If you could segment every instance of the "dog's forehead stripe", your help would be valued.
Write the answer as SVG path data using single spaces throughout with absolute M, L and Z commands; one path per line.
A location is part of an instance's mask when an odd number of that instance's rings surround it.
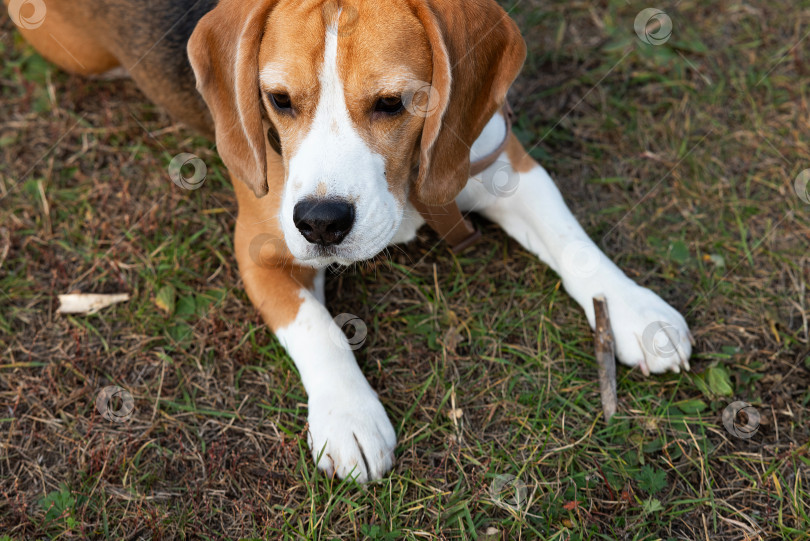
M 338 39 L 337 23 L 336 22 L 327 26 L 325 36 L 324 58 L 319 77 L 322 87 L 322 93 L 321 98 L 329 97 L 334 98 L 342 94 L 342 85 L 337 67 Z
M 325 30 L 323 60 L 318 73 L 318 80 L 320 84 L 320 93 L 310 133 L 315 132 L 317 137 L 323 138 L 321 149 L 327 152 L 323 156 L 328 156 L 330 150 L 337 150 L 332 147 L 338 134 L 342 134 L 342 143 L 348 145 L 350 140 L 359 140 L 352 125 L 346 102 L 343 82 L 338 67 L 338 41 L 339 35 L 337 21 L 340 16 L 339 9 L 333 21 L 328 21 Z

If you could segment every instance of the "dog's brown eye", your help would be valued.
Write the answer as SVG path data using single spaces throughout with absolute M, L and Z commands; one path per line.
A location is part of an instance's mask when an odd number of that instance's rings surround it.
M 292 107 L 290 98 L 288 94 L 280 93 L 270 93 L 269 96 L 272 103 L 275 108 L 280 111 L 289 111 Z
M 382 97 L 377 100 L 374 107 L 375 112 L 380 112 L 392 115 L 400 112 L 405 108 L 400 97 Z

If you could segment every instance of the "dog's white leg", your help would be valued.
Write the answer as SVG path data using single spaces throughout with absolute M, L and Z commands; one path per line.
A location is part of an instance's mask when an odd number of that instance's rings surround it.
M 640 367 L 643 373 L 688 370 L 691 351 L 691 336 L 684 318 L 653 292 L 634 283 L 592 242 L 567 207 L 557 187 L 544 169 L 525 154 L 517 139 L 512 136 L 509 146 L 496 163 L 476 178 L 472 178 L 457 200 L 461 208 L 480 211 L 483 215 L 502 226 L 504 230 L 528 250 L 535 254 L 561 276 L 565 289 L 583 309 L 592 328 L 595 324 L 592 298 L 603 293 L 607 299 L 618 358 L 627 365 Z
M 362 482 L 380 478 L 392 467 L 396 435 L 382 404 L 357 365 L 353 350 L 362 345 L 365 329 L 361 321 L 344 315 L 333 318 L 324 306 L 324 272 L 294 265 L 282 242 L 280 230 L 268 226 L 272 210 L 257 211 L 257 200 L 242 182 L 235 179 L 234 186 L 240 201 L 240 219 L 236 222 L 235 251 L 246 292 L 268 325 L 288 352 L 299 372 L 308 397 L 308 442 L 318 467 L 330 475 L 335 473 L 342 478 L 351 476 Z M 340 327 L 355 327 L 348 340 Z
M 301 290 L 302 303 L 293 322 L 276 330 L 276 335 L 288 352 L 298 369 L 308 396 L 309 445 L 318 467 L 329 475 L 335 473 L 342 478 L 351 476 L 360 482 L 379 479 L 392 467 L 396 442 L 395 432 L 381 403 L 356 363 L 353 350 L 364 337 L 364 325 L 347 317 L 333 319 L 323 305 L 323 270 L 315 281 L 315 291 Z M 355 333 L 350 343 L 340 326 L 353 326 Z

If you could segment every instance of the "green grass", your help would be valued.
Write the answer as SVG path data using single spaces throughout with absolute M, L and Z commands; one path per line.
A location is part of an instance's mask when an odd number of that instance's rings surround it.
M 606 425 L 601 415 L 592 335 L 580 310 L 564 292 L 557 276 L 482 219 L 485 242 L 456 258 L 426 229 L 417 241 L 371 263 L 333 273 L 326 284 L 329 309 L 361 316 L 370 332 L 357 358 L 398 430 L 397 464 L 390 476 L 363 487 L 317 474 L 305 442 L 306 397 L 293 365 L 263 324 L 242 290 L 231 246 L 236 201 L 211 143 L 176 125 L 142 97 L 130 81 L 90 81 L 58 72 L 26 46 L 7 17 L 0 24 L 0 348 L 0 530 L 13 539 L 156 538 L 529 539 L 810 539 L 810 340 L 809 336 L 810 208 L 794 191 L 793 179 L 810 165 L 807 80 L 810 1 L 661 4 L 673 21 L 672 38 L 661 46 L 644 45 L 633 32 L 633 19 L 647 4 L 635 2 L 523 2 L 512 11 L 530 46 L 526 68 L 511 92 L 519 136 L 552 173 L 575 214 L 600 246 L 632 277 L 683 311 L 697 340 L 692 373 L 648 378 L 622 367 L 618 370 L 619 413 Z M 58 316 L 56 293 L 128 291 L 132 300 L 90 316 Z M 209 167 L 205 187 L 190 193 L 170 183 L 166 166 L 179 152 L 197 153 Z M 132 417 L 125 423 L 106 422 L 95 410 L 96 393 L 108 384 L 124 386 L 136 399 Z M 750 401 L 762 415 L 760 429 L 750 440 L 733 437 L 723 426 L 721 412 L 733 400 Z

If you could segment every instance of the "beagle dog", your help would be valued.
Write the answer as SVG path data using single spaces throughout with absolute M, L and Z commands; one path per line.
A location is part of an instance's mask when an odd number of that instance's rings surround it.
M 616 352 L 620 361 L 647 374 L 690 369 L 691 335 L 683 317 L 653 292 L 634 283 L 595 246 L 574 218 L 547 172 L 530 157 L 509 129 L 503 107 L 507 91 L 522 67 L 527 49 L 516 25 L 493 0 L 47 0 L 41 25 L 19 25 L 25 38 L 46 57 L 67 71 L 89 75 L 123 66 L 147 96 L 185 124 L 215 139 L 220 156 L 230 172 L 239 208 L 235 229 L 235 254 L 247 294 L 296 365 L 308 396 L 308 440 L 315 462 L 323 471 L 363 482 L 380 478 L 393 467 L 396 436 L 386 411 L 356 363 L 351 344 L 324 305 L 324 268 L 333 264 L 345 265 L 371 258 L 391 244 L 410 241 L 434 209 L 476 211 L 495 223 L 559 274 L 563 284 L 594 326 L 593 296 L 604 295 L 610 308 Z M 471 164 L 494 152 L 498 159 L 471 176 Z M 508 189 L 499 189 L 494 180 L 498 174 L 512 180 Z M 21 0 L 4 0 L 10 9 L 19 8 Z

